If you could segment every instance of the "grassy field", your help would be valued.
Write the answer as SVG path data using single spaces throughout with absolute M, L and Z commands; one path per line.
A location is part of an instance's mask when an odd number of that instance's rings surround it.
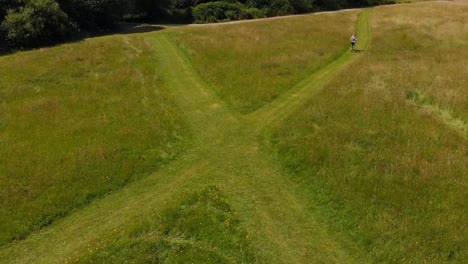
M 149 248 L 155 249 L 147 262 L 157 259 L 173 260 L 180 251 L 193 252 L 193 249 L 201 246 L 209 251 L 209 256 L 224 262 L 248 262 L 252 259 L 259 262 L 304 263 L 312 260 L 318 262 L 348 262 L 352 259 L 358 259 L 359 250 L 328 231 L 303 204 L 302 200 L 296 196 L 294 188 L 278 169 L 275 161 L 270 159 L 270 153 L 261 151 L 255 126 L 243 116 L 226 105 L 197 74 L 184 52 L 178 49 L 169 36 L 172 30 L 176 31 L 181 29 L 175 28 L 170 30 L 139 35 L 144 42 L 154 48 L 154 60 L 161 63 L 159 67 L 164 86 L 168 88 L 190 128 L 191 142 L 186 154 L 151 174 L 129 184 L 120 190 L 95 201 L 83 208 L 30 235 L 23 240 L 10 243 L 0 248 L 1 259 L 8 263 L 59 263 L 68 260 L 89 262 L 100 259 L 108 254 L 115 254 L 117 261 L 126 258 L 140 261 Z M 210 206 L 201 208 L 200 215 L 211 214 L 216 208 L 217 212 L 213 221 L 206 219 L 186 231 L 179 227 L 162 225 L 175 209 L 191 207 L 182 197 L 190 196 L 193 190 L 202 190 L 207 186 L 215 186 L 229 206 L 228 210 Z M 347 52 L 332 69 L 337 70 L 353 57 Z M 221 231 L 202 237 L 198 234 L 206 233 L 198 228 L 211 228 L 217 225 Z M 191 220 L 191 215 L 181 213 L 179 221 L 184 224 Z M 225 224 L 224 218 L 232 219 L 237 230 L 232 230 Z M 103 41 L 120 42 L 124 36 L 117 36 Z M 190 259 L 195 261 L 205 257 L 194 254 Z M 336 71 L 324 71 L 321 76 L 333 75 Z M 194 245 L 181 247 L 179 243 L 189 242 Z M 258 124 L 267 120 L 256 120 Z M 142 230 L 136 234 L 131 230 Z M 343 49 L 348 45 L 346 40 Z
M 81 252 L 66 259 L 65 262 L 76 263 L 255 263 L 255 256 L 251 248 L 248 234 L 243 230 L 239 220 L 224 197 L 222 191 L 214 185 L 209 185 L 184 196 L 174 206 L 160 214 L 148 215 L 110 244 L 102 243 L 104 247 L 98 242 L 89 245 L 83 259 Z
M 333 227 L 347 234 L 364 248 L 375 262 L 414 263 L 438 263 L 451 262 L 462 263 L 467 260 L 467 212 L 466 201 L 468 161 L 467 126 L 468 102 L 467 97 L 468 77 L 462 69 L 466 68 L 468 33 L 466 15 L 468 11 L 466 1 L 450 4 L 436 3 L 377 8 L 373 14 L 373 34 L 371 48 L 336 79 L 306 104 L 295 112 L 287 121 L 280 125 L 272 140 L 278 151 L 278 157 L 296 181 L 305 187 L 310 200 L 321 202 L 322 213 Z
M 183 151 L 187 133 L 183 118 L 163 84 L 163 78 L 158 72 L 157 59 L 148 43 L 137 37 L 112 37 L 86 41 L 54 48 L 16 54 L 0 58 L 0 158 L 0 245 L 21 238 L 65 215 L 95 198 L 125 185 L 129 182 L 150 173 L 177 156 Z
M 327 64 L 341 55 L 347 48 L 343 43 L 354 31 L 357 11 L 336 14 L 316 15 L 251 23 L 228 25 L 214 25 L 210 27 L 192 27 L 172 32 L 171 36 L 179 46 L 183 48 L 202 78 L 210 84 L 220 97 L 235 109 L 243 113 L 250 113 L 269 103 L 315 70 Z
M 386 67 L 389 71 L 381 76 L 385 83 L 390 83 L 404 91 L 406 98 L 411 100 L 424 111 L 435 116 L 459 132 L 466 139 L 468 135 L 468 96 L 467 92 L 468 78 L 462 69 L 466 68 L 466 59 L 468 55 L 468 32 L 465 15 L 468 11 L 468 5 L 461 1 L 447 5 L 443 3 L 432 3 L 409 5 L 404 8 L 401 14 L 395 15 L 397 9 L 384 9 L 375 20 L 375 28 L 379 28 L 375 35 L 376 40 L 380 40 L 375 48 L 386 52 L 374 52 L 375 61 L 385 62 L 392 59 L 392 63 L 380 63 L 381 67 Z M 407 17 L 416 17 L 421 15 L 422 19 L 416 19 L 408 20 Z M 390 35 L 396 41 L 385 41 Z M 401 55 L 397 57 L 393 54 Z
M 466 79 L 462 71 L 466 54 L 466 2 L 420 3 L 331 14 L 294 17 L 239 24 L 170 28 L 144 34 L 110 36 L 44 50 L 15 54 L 0 59 L 9 72 L 1 72 L 2 121 L 27 116 L 20 111 L 32 103 L 24 98 L 55 99 L 67 107 L 60 108 L 59 115 L 50 110 L 42 115 L 68 124 L 67 126 L 39 126 L 34 118 L 24 123 L 42 133 L 16 128 L 16 133 L 4 134 L 16 127 L 9 124 L 0 126 L 0 144 L 16 135 L 29 140 L 37 149 L 52 148 L 69 154 L 65 157 L 84 157 L 69 151 L 68 145 L 52 145 L 51 142 L 75 143 L 74 151 L 84 144 L 73 136 L 110 142 L 109 149 L 132 149 L 127 156 L 105 163 L 100 156 L 87 156 L 90 159 L 66 161 L 80 168 L 82 164 L 97 164 L 77 175 L 56 171 L 56 162 L 43 165 L 52 176 L 42 180 L 50 185 L 56 178 L 64 179 L 54 188 L 45 189 L 44 200 L 50 193 L 77 195 L 95 192 L 81 200 L 65 200 L 49 225 L 31 226 L 29 235 L 0 246 L 0 263 L 466 263 L 466 207 L 468 148 L 464 129 L 466 119 Z M 358 48 L 361 52 L 348 52 L 348 40 L 352 32 L 358 32 Z M 17 179 L 0 187 L 12 188 L 21 177 L 13 178 L 1 162 L 1 179 Z M 100 169 L 114 172 L 113 185 L 104 185 L 97 175 L 108 175 Z M 29 161 L 29 156 L 6 153 L 11 160 L 27 157 L 33 173 L 41 158 Z M 28 79 L 41 79 L 29 89 L 14 90 L 16 82 L 27 88 Z M 0 197 L 4 211 L 18 202 Z M 56 67 L 51 57 L 42 54 L 60 54 L 59 60 L 66 60 Z M 425 85 L 440 82 L 448 85 L 430 89 Z M 454 99 L 448 100 L 439 90 L 448 90 Z M 84 130 L 80 124 L 89 119 L 88 125 L 95 129 Z M 22 57 L 37 64 L 19 64 Z M 75 70 L 82 74 L 77 80 L 71 78 Z M 24 168 L 19 161 L 10 170 Z M 43 144 L 43 139 L 51 133 L 54 137 Z M 40 203 L 31 197 L 25 204 Z M 123 163 L 135 170 L 122 170 Z M 80 180 L 91 171 L 91 179 Z M 102 109 L 108 110 L 105 115 L 96 115 Z M 101 146 L 94 141 L 84 146 Z M 76 134 L 66 134 L 77 127 Z M 14 109 L 13 103 L 24 104 Z M 321 43 L 309 45 L 314 39 Z M 68 87 L 80 87 L 83 92 Z

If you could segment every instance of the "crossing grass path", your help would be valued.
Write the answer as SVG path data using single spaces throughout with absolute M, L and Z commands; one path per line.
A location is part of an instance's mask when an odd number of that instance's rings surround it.
M 279 122 L 292 113 L 297 107 L 306 102 L 322 88 L 330 80 L 337 74 L 342 67 L 351 61 L 352 58 L 357 55 L 349 51 L 344 53 L 335 60 L 311 75 L 307 78 L 300 82 L 294 87 L 275 101 L 248 116 L 254 121 L 256 127 L 261 129 Z M 367 48 L 370 42 L 371 33 L 369 19 L 370 21 L 370 9 L 360 13 L 357 23 L 357 28 L 356 32 L 359 37 L 359 41 L 356 47 L 356 52 L 362 52 Z M 255 120 L 263 120 L 263 122 L 255 122 Z
M 89 241 L 98 241 L 104 238 L 111 240 L 125 232 L 125 228 L 155 212 L 161 212 L 176 205 L 177 197 L 183 196 L 185 192 L 208 184 L 218 186 L 237 214 L 242 226 L 251 238 L 251 243 L 258 262 L 271 263 L 348 263 L 365 262 L 365 254 L 343 237 L 329 230 L 317 217 L 310 205 L 305 203 L 298 188 L 284 176 L 282 171 L 261 141 L 265 126 L 279 121 L 317 92 L 334 76 L 359 54 L 347 51 L 339 58 L 310 76 L 272 103 L 249 115 L 245 116 L 227 107 L 201 79 L 183 53 L 162 33 L 146 35 L 147 40 L 152 42 L 162 64 L 167 84 L 172 90 L 191 127 L 194 136 L 191 149 L 182 157 L 149 176 L 130 184 L 121 190 L 96 201 L 49 226 L 32 234 L 22 241 L 15 241 L 0 249 L 0 263 L 61 263 L 77 252 L 86 251 Z M 359 49 L 364 50 L 370 42 L 369 20 L 371 9 L 361 12 L 358 21 Z

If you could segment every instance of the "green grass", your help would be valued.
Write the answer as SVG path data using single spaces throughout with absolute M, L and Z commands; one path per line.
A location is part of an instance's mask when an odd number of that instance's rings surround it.
M 80 253 L 66 260 L 66 262 L 92 263 L 123 263 L 127 262 L 135 263 L 255 263 L 255 257 L 250 247 L 249 236 L 242 228 L 236 215 L 218 187 L 210 185 L 187 195 L 177 202 L 176 206 L 170 208 L 160 214 L 149 215 L 139 220 L 138 224 L 121 234 L 117 240 L 108 242 L 98 241 L 90 244 L 84 253 L 85 258 L 80 260 Z
M 206 81 L 210 84 L 220 97 L 235 109 L 243 113 L 250 113 L 269 103 L 314 71 L 327 64 L 341 55 L 347 48 L 345 44 L 354 31 L 357 12 L 348 12 L 339 14 L 313 15 L 284 19 L 270 20 L 258 22 L 229 25 L 215 25 L 208 27 L 191 27 L 171 32 L 171 36 L 179 46 L 183 48 L 201 76 Z
M 395 82 L 395 86 L 400 87 L 409 93 L 418 93 L 420 98 L 412 98 L 419 104 L 430 105 L 450 112 L 453 117 L 459 119 L 468 124 L 468 96 L 466 92 L 468 80 L 460 69 L 465 68 L 468 54 L 468 33 L 465 27 L 466 19 L 464 15 L 468 10 L 468 6 L 462 2 L 455 2 L 450 5 L 437 2 L 433 3 L 418 4 L 405 6 L 400 15 L 395 15 L 394 8 L 382 9 L 376 20 L 376 26 L 380 29 L 375 36 L 379 44 L 378 48 L 387 51 L 375 54 L 381 61 L 393 58 L 393 62 L 382 65 L 389 68 L 389 77 Z M 384 41 L 390 35 L 394 37 L 396 41 Z M 419 16 L 423 19 L 408 19 L 406 18 Z M 401 54 L 400 58 L 395 58 L 394 54 Z
M 59 47 L 7 56 L 0 59 L 0 157 L 0 223 L 0 245 L 15 239 L 19 239 L 65 215 L 95 198 L 124 186 L 129 182 L 155 171 L 163 164 L 177 157 L 183 150 L 187 133 L 183 117 L 178 110 L 166 88 L 157 67 L 158 61 L 148 43 L 137 37 L 111 37 L 91 40 Z
M 412 55 L 411 51 L 399 58 L 395 53 L 408 45 L 388 47 L 388 31 L 401 21 L 410 25 L 427 16 L 433 19 L 442 7 L 452 14 L 455 21 L 464 3 L 416 3 L 422 14 L 407 13 L 414 5 L 404 5 L 333 14 L 296 17 L 233 25 L 173 28 L 145 34 L 99 38 L 94 40 L 109 46 L 129 42 L 133 54 L 148 51 L 147 56 L 137 57 L 146 62 L 158 85 L 167 97 L 162 98 L 180 123 L 175 130 L 191 141 L 179 146 L 187 146 L 185 152 L 147 175 L 129 182 L 119 190 L 92 201 L 64 217 L 33 232 L 22 240 L 0 246 L 0 263 L 62 263 L 67 262 L 158 263 L 424 263 L 465 262 L 466 256 L 466 176 L 467 142 L 458 129 L 426 107 L 448 111 L 453 119 L 461 120 L 463 108 L 432 103 L 444 101 L 443 96 L 427 101 L 428 91 L 407 89 L 393 72 L 399 72 L 402 65 L 394 63 Z M 265 35 L 274 36 L 281 24 L 293 25 L 290 32 L 303 31 L 299 36 L 305 37 L 311 30 L 299 21 L 331 21 L 331 16 L 346 28 L 352 20 L 350 31 L 338 30 L 344 36 L 339 48 L 325 30 L 316 36 L 331 43 L 329 57 L 300 69 L 281 64 L 282 69 L 295 69 L 289 77 L 270 75 L 269 69 L 257 69 L 257 73 L 244 72 L 238 79 L 258 77 L 289 81 L 287 86 L 272 89 L 275 95 L 264 102 L 256 91 L 246 90 L 259 105 L 245 108 L 235 104 L 221 91 L 227 87 L 217 85 L 203 73 L 205 56 L 221 66 L 243 62 L 237 50 L 199 49 L 194 55 L 191 47 L 204 45 L 190 42 L 201 36 L 214 36 L 223 28 L 230 32 L 232 42 L 243 43 L 235 34 L 243 35 L 241 29 L 276 25 L 265 30 Z M 358 53 L 347 52 L 349 33 L 356 30 L 359 36 Z M 296 42 L 286 39 L 285 58 L 293 57 L 298 51 Z M 265 52 L 264 60 L 275 60 L 278 54 Z M 467 92 L 453 85 L 452 89 L 461 97 Z M 221 62 L 213 59 L 220 54 L 227 54 Z M 404 32 L 395 31 L 398 40 Z M 40 51 L 25 53 L 40 56 Z M 106 82 L 118 79 L 118 73 Z M 465 76 L 446 74 L 458 79 Z M 296 66 L 297 58 L 288 62 Z M 370 20 L 374 35 L 370 35 Z M 260 63 L 256 58 L 249 62 Z
M 140 221 L 150 215 L 160 215 L 167 210 L 180 207 L 178 202 L 186 191 L 213 184 L 220 186 L 229 204 L 236 213 L 240 229 L 251 235 L 250 246 L 259 262 L 302 263 L 311 261 L 318 262 L 351 262 L 362 254 L 351 243 L 332 233 L 328 232 L 326 227 L 317 220 L 314 213 L 306 209 L 301 198 L 296 195 L 295 188 L 279 171 L 274 160 L 270 160 L 270 153 L 261 150 L 256 131 L 251 122 L 237 112 L 230 109 L 199 77 L 182 51 L 178 50 L 167 36 L 166 31 L 141 35 L 154 48 L 160 63 L 161 74 L 164 78 L 164 86 L 169 87 L 175 101 L 186 119 L 192 135 L 190 148 L 185 155 L 150 175 L 128 185 L 121 190 L 93 202 L 87 206 L 45 228 L 33 233 L 25 239 L 8 244 L 0 249 L 0 255 L 5 262 L 12 263 L 34 262 L 39 263 L 58 263 L 76 256 L 82 259 L 93 259 L 94 255 L 88 256 L 87 247 L 99 241 L 119 241 L 120 234 L 128 234 L 127 230 L 138 229 Z M 129 247 L 110 244 L 107 250 L 126 256 Z M 127 243 L 142 243 L 142 250 L 152 245 L 137 239 Z M 134 258 L 130 250 L 127 258 Z M 132 248 L 139 248 L 135 244 Z
M 464 26 L 468 5 L 458 3 L 452 4 L 432 3 L 421 5 L 412 5 L 378 8 L 373 14 L 373 32 L 371 48 L 324 89 L 291 115 L 287 121 L 280 125 L 271 140 L 278 152 L 278 157 L 297 183 L 303 185 L 310 200 L 318 201 L 326 221 L 341 233 L 346 234 L 363 248 L 375 262 L 410 263 L 438 263 L 451 262 L 462 263 L 466 261 L 467 237 L 466 225 L 468 213 L 466 205 L 466 195 L 468 163 L 466 133 L 449 124 L 436 113 L 420 105 L 429 105 L 449 111 L 452 118 L 465 119 L 468 105 L 466 89 L 467 75 L 461 71 L 468 55 L 466 43 L 468 32 Z M 407 91 L 419 91 L 427 95 L 427 99 L 418 94 Z

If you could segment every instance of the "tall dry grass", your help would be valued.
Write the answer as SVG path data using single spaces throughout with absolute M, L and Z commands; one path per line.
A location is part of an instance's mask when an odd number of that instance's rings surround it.
M 217 25 L 206 27 L 192 27 L 172 32 L 171 36 L 185 51 L 202 77 L 213 86 L 220 96 L 237 110 L 243 113 L 249 113 L 272 101 L 278 96 L 315 70 L 335 59 L 348 47 L 348 40 L 354 29 L 357 16 L 357 12 L 347 12 L 348 13 L 314 15 L 249 23 L 225 25 Z
M 384 67 L 388 67 L 387 75 L 381 76 L 390 80 L 398 87 L 405 90 L 405 95 L 420 105 L 430 106 L 448 114 L 454 119 L 458 119 L 464 134 L 468 136 L 468 77 L 466 69 L 468 68 L 468 28 L 466 16 L 468 12 L 468 5 L 462 1 L 456 1 L 449 4 L 443 3 L 431 3 L 408 5 L 397 14 L 395 10 L 390 8 L 383 8 L 379 11 L 379 15 L 375 17 L 375 34 L 374 39 L 380 43 L 374 48 L 386 51 L 375 53 L 374 58 Z M 387 60 L 393 60 L 389 64 Z
M 93 199 L 116 189 L 141 176 L 152 172 L 182 152 L 187 135 L 183 120 L 164 84 L 163 78 L 158 72 L 158 60 L 149 44 L 140 37 L 117 36 L 87 40 L 79 43 L 0 57 L 0 159 L 0 244 L 25 237 L 32 231 L 50 223 Z
M 425 104 L 449 111 L 452 118 L 465 120 L 468 113 L 466 62 L 468 57 L 467 48 L 468 32 L 466 15 L 468 6 L 466 2 L 444 3 L 433 3 L 377 8 L 373 14 L 373 35 L 371 48 L 313 99 L 279 127 L 272 140 L 277 149 L 279 159 L 301 186 L 312 207 L 318 206 L 327 224 L 352 239 L 369 254 L 367 261 L 378 263 L 462 263 L 467 261 L 468 213 L 467 201 L 468 173 L 468 144 L 458 128 L 450 125 L 436 113 L 426 110 Z M 418 91 L 431 100 L 416 102 L 409 91 Z

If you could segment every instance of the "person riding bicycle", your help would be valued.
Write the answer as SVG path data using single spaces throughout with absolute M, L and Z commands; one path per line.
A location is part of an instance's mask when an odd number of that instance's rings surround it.
M 350 40 L 351 44 L 350 50 L 354 51 L 356 42 L 357 42 L 357 37 L 355 33 L 351 36 Z

